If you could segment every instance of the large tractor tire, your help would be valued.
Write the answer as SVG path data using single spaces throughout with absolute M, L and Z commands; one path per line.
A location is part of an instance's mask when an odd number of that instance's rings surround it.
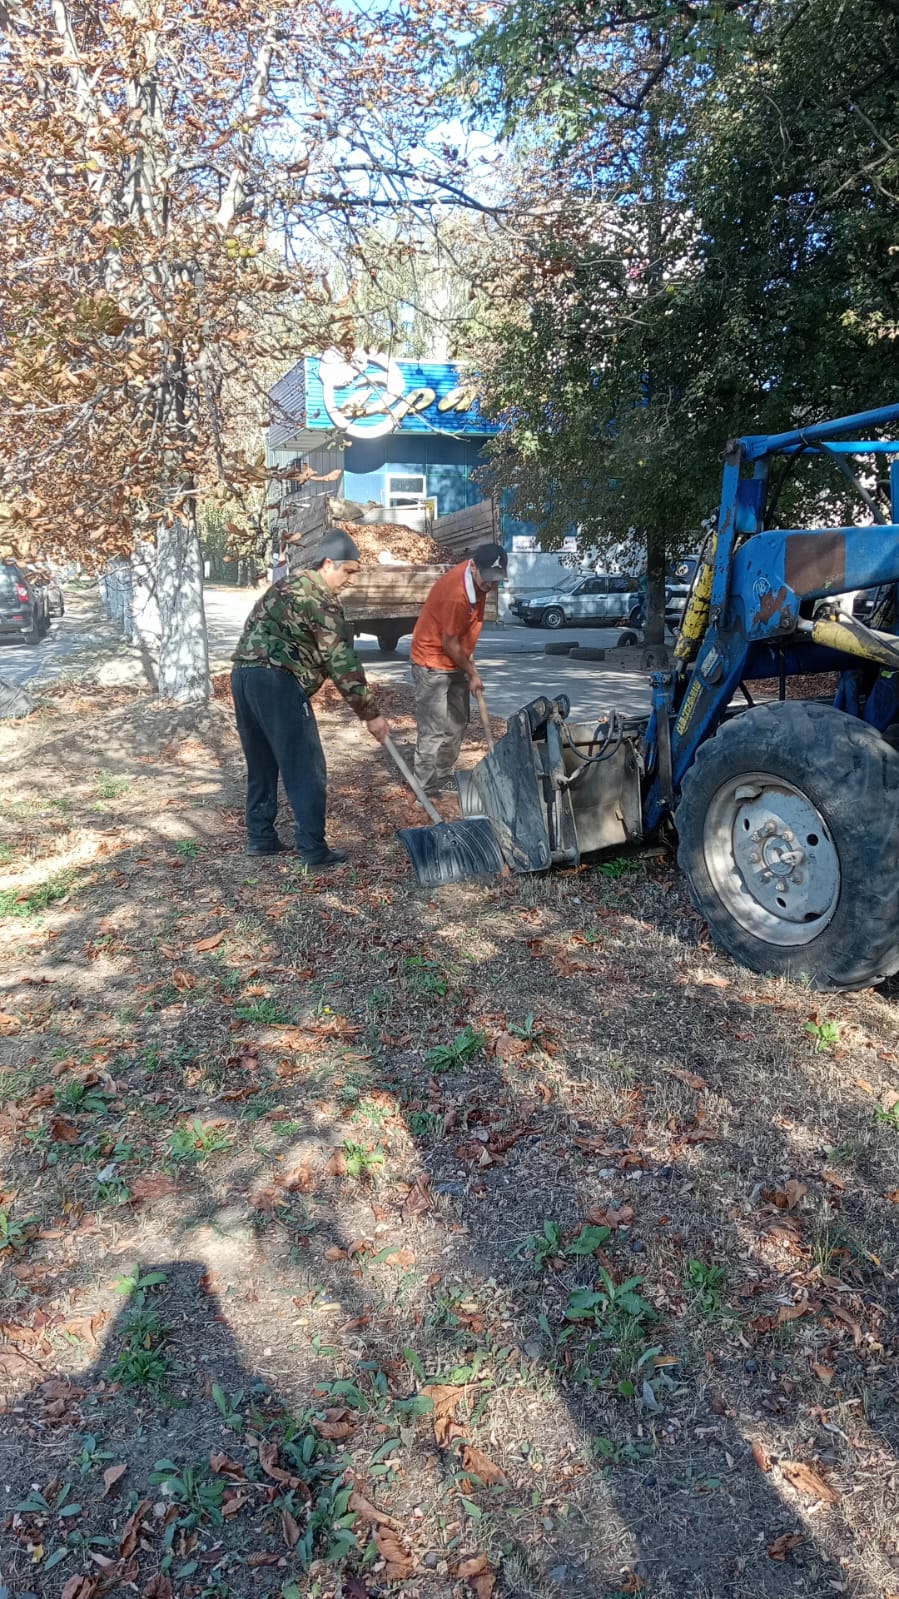
M 899 969 L 899 755 L 875 730 L 845 713 L 811 701 L 788 701 L 753 708 L 726 723 L 701 748 L 685 777 L 676 816 L 680 862 L 695 902 L 715 938 L 732 956 L 756 971 L 800 979 L 820 990 L 856 989 L 874 985 Z

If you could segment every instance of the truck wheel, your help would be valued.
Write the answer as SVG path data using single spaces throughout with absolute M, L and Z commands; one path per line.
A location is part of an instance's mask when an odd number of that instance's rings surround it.
M 678 859 L 696 904 L 718 942 L 734 957 L 755 971 L 803 979 L 819 990 L 857 989 L 875 984 L 899 969 L 899 755 L 873 729 L 847 714 L 811 701 L 788 701 L 754 708 L 724 724 L 700 749 L 684 779 L 676 819 L 679 841 Z
M 542 614 L 542 625 L 547 628 L 554 630 L 559 628 L 565 624 L 565 615 L 561 608 L 557 607 L 550 607 Z

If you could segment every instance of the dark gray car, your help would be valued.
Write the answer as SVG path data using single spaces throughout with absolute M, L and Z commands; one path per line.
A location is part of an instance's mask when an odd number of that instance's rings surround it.
M 578 572 L 564 579 L 553 588 L 520 595 L 511 602 L 510 609 L 527 625 L 556 629 L 568 624 L 604 626 L 628 625 L 639 608 L 640 594 L 637 579 L 623 574 L 601 574 Z
M 46 591 L 31 581 L 25 571 L 16 562 L 4 561 L 0 563 L 0 639 L 6 640 L 19 639 L 28 644 L 38 644 L 50 627 L 50 616 Z

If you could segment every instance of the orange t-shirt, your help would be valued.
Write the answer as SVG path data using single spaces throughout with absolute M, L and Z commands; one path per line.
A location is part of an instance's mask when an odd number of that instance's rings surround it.
M 482 629 L 486 602 L 486 592 L 474 590 L 471 578 L 465 580 L 471 564 L 467 559 L 439 578 L 432 588 L 417 621 L 412 637 L 411 660 L 418 665 L 444 671 L 458 670 L 456 664 L 444 650 L 442 640 L 444 635 L 458 638 L 465 653 L 470 657 L 475 649 Z M 471 590 L 476 594 L 473 602 L 469 596 Z

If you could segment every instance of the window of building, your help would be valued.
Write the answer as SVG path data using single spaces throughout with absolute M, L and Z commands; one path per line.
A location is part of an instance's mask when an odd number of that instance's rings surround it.
M 388 474 L 386 480 L 386 503 L 388 507 L 418 505 L 423 503 L 427 497 L 426 475 L 422 474 L 399 475 L 395 474 Z

